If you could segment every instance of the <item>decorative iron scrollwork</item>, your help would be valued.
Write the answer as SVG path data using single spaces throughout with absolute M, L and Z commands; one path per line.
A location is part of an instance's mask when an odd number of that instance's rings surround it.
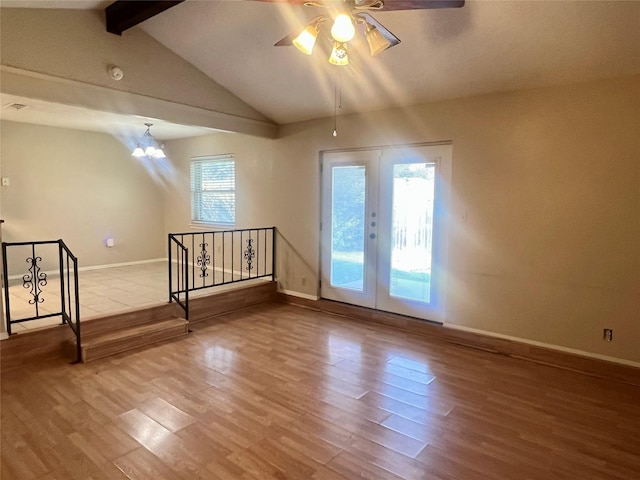
M 247 263 L 246 270 L 250 271 L 254 268 L 252 264 L 255 257 L 255 251 L 253 245 L 253 239 L 248 239 L 247 242 L 247 248 L 244 253 L 244 257 Z
M 198 245 L 202 248 L 200 254 L 197 258 L 197 266 L 200 268 L 201 272 L 199 276 L 203 278 L 208 276 L 207 269 L 211 262 L 210 257 L 206 249 L 209 243 L 202 243 Z
M 23 275 L 23 287 L 26 289 L 30 289 L 30 293 L 33 298 L 29 300 L 29 304 L 34 305 L 44 302 L 44 298 L 40 296 L 42 292 L 42 287 L 47 286 L 47 273 L 42 272 L 38 263 L 42 261 L 42 258 L 38 256 L 28 257 L 26 261 L 30 266 L 27 274 Z

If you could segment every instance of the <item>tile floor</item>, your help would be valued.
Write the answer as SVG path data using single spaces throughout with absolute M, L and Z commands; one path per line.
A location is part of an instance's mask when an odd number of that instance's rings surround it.
M 167 261 L 81 271 L 79 275 L 80 321 L 127 310 L 166 303 L 168 299 Z M 29 288 L 24 288 L 21 279 L 10 280 L 9 290 L 12 320 L 35 316 L 35 306 L 28 302 L 34 300 Z M 43 286 L 38 307 L 40 314 L 55 313 L 60 311 L 60 288 L 59 277 L 51 275 L 47 279 L 47 284 Z M 12 332 L 17 332 L 54 325 L 60 323 L 60 316 L 12 324 Z M 238 284 L 221 286 L 190 292 L 190 297 L 209 294 L 230 288 L 236 288 Z M 221 273 L 216 273 L 216 281 L 220 281 Z M 249 282 L 265 281 L 261 279 L 256 279 Z M 4 290 L 1 298 L 4 303 Z
M 167 262 L 154 262 L 152 263 L 79 271 L 80 315 L 82 320 L 120 311 L 163 303 L 168 299 Z M 35 316 L 35 306 L 28 303 L 34 299 L 29 288 L 24 288 L 21 280 L 11 280 L 9 289 L 12 320 Z M 50 275 L 47 279 L 46 285 L 42 286 L 41 301 L 38 306 L 40 314 L 60 312 L 60 286 L 59 277 Z M 60 317 L 52 317 L 12 325 L 12 331 L 17 332 L 56 324 L 60 322 Z

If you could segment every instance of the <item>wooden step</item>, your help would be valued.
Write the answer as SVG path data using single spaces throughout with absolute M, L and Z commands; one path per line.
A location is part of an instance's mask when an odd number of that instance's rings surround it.
M 75 336 L 67 325 L 59 325 L 20 333 L 0 342 L 0 373 L 29 365 L 49 362 L 59 359 L 75 360 L 76 354 Z M 212 289 L 209 295 L 189 297 L 191 323 L 207 320 L 221 314 L 259 304 L 278 300 L 277 282 L 266 282 L 257 285 L 247 286 L 236 284 L 224 291 Z M 176 303 L 168 303 L 147 307 L 142 307 L 108 315 L 85 318 L 81 316 L 81 329 L 83 341 L 91 342 L 90 338 L 101 334 L 148 323 L 152 321 L 161 321 L 185 315 L 183 311 Z
M 182 314 L 182 310 L 174 303 L 166 303 L 148 307 L 134 308 L 120 312 L 113 313 L 105 316 L 90 318 L 82 321 L 82 326 L 81 330 L 83 336 L 92 336 L 98 334 L 106 333 L 123 328 L 127 328 L 148 323 L 155 321 L 170 319 L 178 317 Z
M 137 323 L 130 326 L 82 336 L 82 358 L 84 362 L 106 357 L 112 355 L 161 341 L 186 335 L 188 331 L 189 322 L 182 318 L 170 318 L 157 321 L 150 321 L 146 323 Z
M 208 320 L 218 315 L 245 308 L 254 305 L 278 300 L 277 286 L 277 282 L 269 281 L 257 285 L 245 286 L 238 286 L 229 290 L 206 296 L 194 296 L 189 299 L 189 320 L 191 324 L 205 320 Z

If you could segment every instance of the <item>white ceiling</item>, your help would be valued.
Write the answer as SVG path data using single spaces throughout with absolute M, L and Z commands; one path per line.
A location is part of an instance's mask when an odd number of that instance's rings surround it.
M 188 0 L 139 25 L 142 29 L 259 111 L 277 123 L 288 123 L 333 115 L 336 83 L 341 87 L 341 113 L 381 109 L 486 93 L 561 84 L 640 73 L 640 1 L 470 1 L 461 9 L 370 12 L 373 16 L 401 39 L 402 43 L 374 58 L 369 56 L 365 40 L 358 34 L 349 48 L 351 63 L 348 67 L 334 67 L 325 60 L 329 53 L 318 44 L 312 56 L 305 56 L 293 47 L 273 47 L 274 43 L 286 35 L 303 27 L 309 19 L 324 12 L 320 8 L 237 0 Z M 104 8 L 111 1 L 43 1 L 1 0 L 2 6 L 61 8 Z

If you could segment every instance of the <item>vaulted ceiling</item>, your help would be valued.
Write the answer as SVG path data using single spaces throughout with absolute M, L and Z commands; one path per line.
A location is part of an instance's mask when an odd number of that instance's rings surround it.
M 147 33 L 275 123 L 282 124 L 334 115 L 336 88 L 340 91 L 341 114 L 424 103 L 451 98 L 576 82 L 640 73 L 640 1 L 468 1 L 463 8 L 455 9 L 370 12 L 373 16 L 401 39 L 402 43 L 372 58 L 363 37 L 357 35 L 349 49 L 350 63 L 347 67 L 336 67 L 327 63 L 328 51 L 320 43 L 312 55 L 306 56 L 293 47 L 273 47 L 274 43 L 289 33 L 300 30 L 310 19 L 323 12 L 316 7 L 241 0 L 187 0 L 135 27 Z M 111 1 L 40 1 L 2 0 L 1 7 L 104 9 Z

